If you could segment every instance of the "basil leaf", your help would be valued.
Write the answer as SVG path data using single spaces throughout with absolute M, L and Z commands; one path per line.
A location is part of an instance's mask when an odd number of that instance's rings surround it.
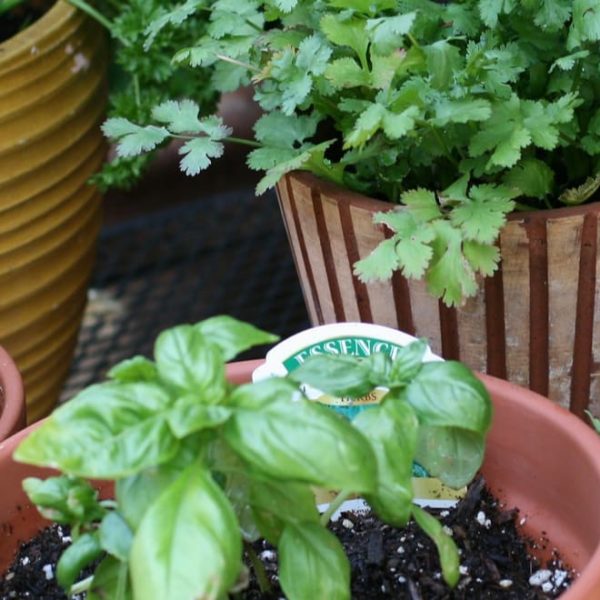
M 17 460 L 37 465 L 58 468 L 69 474 L 89 478 L 116 479 L 130 475 L 148 467 L 155 466 L 170 460 L 179 449 L 179 442 L 171 433 L 164 414 L 171 406 L 170 396 L 157 385 L 145 383 L 125 384 L 110 382 L 87 388 L 74 399 L 57 409 L 45 423 L 26 437 L 15 453 Z
M 492 405 L 486 388 L 465 365 L 453 361 L 425 363 L 416 376 L 405 389 L 405 398 L 413 406 L 421 424 L 431 426 L 444 426 L 459 427 L 484 434 L 490 428 L 492 413 Z
M 150 600 L 209 598 L 217 598 L 224 594 L 235 582 L 241 567 L 242 546 L 237 522 L 231 506 L 223 493 L 207 472 L 203 471 L 198 464 L 193 464 L 167 488 L 145 514 L 135 535 L 130 556 L 130 570 L 135 597 Z
M 102 548 L 96 534 L 85 533 L 78 538 L 69 546 L 63 552 L 57 564 L 56 575 L 57 581 L 64 590 L 68 591 L 84 568 L 92 562 L 102 554 Z
M 418 444 L 415 458 L 431 475 L 440 479 L 446 484 L 457 489 L 469 483 L 480 467 L 484 458 L 485 446 L 485 438 L 482 434 L 457 427 L 434 427 L 420 426 Z
M 371 381 L 371 366 L 369 361 L 352 356 L 318 355 L 320 356 L 312 356 L 287 376 L 291 379 L 302 384 L 307 384 L 323 392 L 339 397 L 347 396 L 356 398 L 364 395 L 371 391 L 374 386 Z
M 169 412 L 167 416 L 168 422 L 172 432 L 176 437 L 180 439 L 201 430 L 217 427 L 226 421 L 232 413 L 228 407 L 200 404 L 194 396 L 189 395 L 178 399 L 173 407 Z
M 120 479 L 115 482 L 115 492 L 120 512 L 132 529 L 136 530 L 147 509 L 151 506 L 163 490 L 167 487 L 191 464 L 197 460 L 199 449 L 203 446 L 198 433 L 183 440 L 177 454 L 167 463 L 147 469 L 135 475 Z
M 298 483 L 289 483 L 281 484 L 277 482 L 259 481 L 252 481 L 250 495 L 250 502 L 255 520 L 263 537 L 275 545 L 278 544 L 279 538 L 286 523 L 319 522 L 319 514 L 316 507 L 314 493 L 307 485 Z
M 413 515 L 415 520 L 420 527 L 434 542 L 437 547 L 444 579 L 450 587 L 455 587 L 459 580 L 460 576 L 459 570 L 460 558 L 457 548 L 452 538 L 445 533 L 441 524 L 437 519 L 416 505 L 413 505 Z
M 396 355 L 389 373 L 389 378 L 386 383 L 390 388 L 399 387 L 403 387 L 409 383 L 418 373 L 422 367 L 424 356 L 427 350 L 428 346 L 425 340 L 418 340 L 401 348 Z
M 210 318 L 202 321 L 194 326 L 205 338 L 209 339 L 221 349 L 224 361 L 229 361 L 243 351 L 255 346 L 273 343 L 279 340 L 278 336 L 259 329 L 250 324 L 238 320 L 229 316 L 222 315 Z
M 162 332 L 156 340 L 154 353 L 158 371 L 161 379 L 181 391 L 199 394 L 202 401 L 207 404 L 216 404 L 222 401 L 226 388 L 225 369 L 221 352 L 218 346 L 210 341 L 195 327 L 191 325 L 181 325 Z
M 156 366 L 153 362 L 142 356 L 136 356 L 125 360 L 112 367 L 107 373 L 107 377 L 123 383 L 138 382 L 144 381 L 147 382 L 154 382 L 158 380 L 158 372 Z
M 332 533 L 317 523 L 303 523 L 298 525 L 294 524 L 287 524 L 282 532 L 278 547 L 279 555 L 279 573 L 281 586 L 288 600 L 304 600 L 312 598 L 316 600 L 350 600 L 350 566 L 340 542 Z
M 235 407 L 258 410 L 271 403 L 278 401 L 283 401 L 292 402 L 301 397 L 301 393 L 293 382 L 285 378 L 274 377 L 273 378 L 250 384 L 241 385 L 233 390 L 229 398 L 229 403 Z
M 128 570 L 128 564 L 121 562 L 108 555 L 99 565 L 94 574 L 90 588 L 87 593 L 86 600 L 133 600 L 133 595 Z
M 368 442 L 348 421 L 326 408 L 302 398 L 292 402 L 277 401 L 262 407 L 260 411 L 238 409 L 225 425 L 223 431 L 226 440 L 236 453 L 249 463 L 258 471 L 276 479 L 295 480 L 338 489 L 343 488 L 359 492 L 369 492 L 375 489 L 376 469 L 375 458 Z
M 376 456 L 378 473 L 377 488 L 373 494 L 367 494 L 366 498 L 373 509 L 384 521 L 397 526 L 404 526 L 410 517 L 412 506 L 412 465 L 417 439 L 418 421 L 412 408 L 405 402 L 390 396 L 391 392 L 386 398 L 384 403 L 361 413 L 354 419 L 353 424 L 370 442 Z
M 122 516 L 116 512 L 110 512 L 103 519 L 98 530 L 99 539 L 101 547 L 109 554 L 122 561 L 127 561 L 129 556 L 133 535 L 132 531 Z
M 27 478 L 22 482 L 23 488 L 32 503 L 36 505 L 40 513 L 46 518 L 62 524 L 74 524 L 89 521 L 101 520 L 106 511 L 97 500 L 98 492 L 89 483 L 83 480 L 66 476 L 58 476 L 43 480 L 36 478 Z

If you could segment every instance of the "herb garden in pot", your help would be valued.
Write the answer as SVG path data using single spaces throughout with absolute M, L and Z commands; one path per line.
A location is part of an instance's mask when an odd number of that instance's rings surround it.
M 443 3 L 426 0 L 266 0 L 242 3 L 219 0 L 211 2 L 187 2 L 157 18 L 148 30 L 148 48 L 158 31 L 176 29 L 189 20 L 209 19 L 206 34 L 193 45 L 181 48 L 173 59 L 212 73 L 216 87 L 254 83 L 255 97 L 265 113 L 256 126 L 248 166 L 266 172 L 257 191 L 276 186 L 312 322 L 364 320 L 394 326 L 431 339 L 433 349 L 480 370 L 526 385 L 581 414 L 590 400 L 593 412 L 600 398 L 595 376 L 600 335 L 596 288 L 598 189 L 600 185 L 600 74 L 597 61 L 600 36 L 600 8 L 595 0 L 467 0 Z M 155 106 L 152 125 L 115 118 L 105 123 L 105 133 L 118 142 L 122 156 L 141 154 L 170 137 L 183 138 L 181 169 L 194 176 L 220 155 L 229 131 L 215 118 L 200 115 L 192 99 L 177 99 Z
M 363 358 L 324 356 L 313 358 L 287 377 L 248 383 L 259 361 L 224 364 L 249 346 L 273 342 L 273 336 L 226 316 L 165 330 L 157 339 L 153 361 L 137 356 L 112 368 L 108 382 L 91 386 L 46 419 L 0 446 L 0 473 L 4 487 L 0 502 L 0 564 L 7 569 L 20 541 L 35 533 L 43 522 L 20 488 L 21 483 L 43 515 L 70 529 L 69 544 L 57 565 L 43 564 L 43 582 L 55 578 L 66 589 L 91 599 L 170 599 L 270 597 L 259 592 L 259 586 L 281 586 L 274 597 L 336 599 L 362 596 L 354 592 L 361 579 L 353 573 L 341 544 L 325 524 L 350 493 L 360 493 L 382 521 L 377 535 L 398 527 L 420 528 L 432 539 L 414 547 L 415 561 L 428 543 L 434 553 L 425 557 L 426 575 L 402 570 L 397 543 L 385 562 L 393 560 L 391 597 L 480 597 L 468 585 L 516 598 L 552 597 L 563 589 L 568 569 L 572 583 L 562 598 L 600 599 L 600 440 L 581 420 L 529 391 L 490 377 L 477 378 L 460 362 L 421 362 L 427 346 L 420 340 L 408 345 L 393 359 L 382 353 Z M 526 584 L 533 568 L 538 579 L 526 593 L 502 571 L 514 552 L 513 539 L 505 555 L 494 545 L 478 561 L 488 565 L 492 581 L 484 582 L 475 575 L 465 530 L 449 521 L 444 524 L 413 502 L 411 477 L 414 458 L 445 483 L 459 487 L 469 482 L 480 469 L 490 489 L 500 498 L 499 521 L 504 529 L 513 528 L 511 506 L 519 509 L 517 520 L 542 559 L 558 552 L 565 564 L 547 571 L 527 565 Z M 388 390 L 382 401 L 349 420 L 303 395 L 301 382 L 337 395 L 359 396 L 379 385 Z M 338 491 L 336 499 L 319 515 L 312 486 Z M 8 599 L 17 568 L 31 559 L 21 558 L 4 576 L 2 592 Z M 476 509 L 470 527 L 483 532 L 488 528 L 488 513 Z M 353 529 L 355 516 L 347 514 L 340 528 Z M 271 563 L 277 557 L 277 577 L 261 559 Z M 102 484 L 100 498 L 86 479 Z M 473 501 L 474 485 L 459 508 Z M 499 502 L 487 499 L 489 515 Z M 367 555 L 366 574 L 375 568 Z

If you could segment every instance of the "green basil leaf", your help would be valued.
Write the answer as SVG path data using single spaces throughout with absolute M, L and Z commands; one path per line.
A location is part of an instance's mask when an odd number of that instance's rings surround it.
M 158 372 L 156 366 L 153 362 L 142 356 L 136 356 L 125 360 L 112 367 L 107 373 L 107 377 L 123 383 L 138 382 L 154 382 L 158 380 Z
M 458 489 L 471 481 L 482 464 L 485 450 L 485 436 L 479 433 L 456 427 L 435 427 L 421 426 L 419 429 L 418 444 L 415 458 L 432 476 L 437 477 L 451 487 Z
M 371 391 L 374 387 L 371 381 L 371 366 L 369 361 L 352 356 L 338 355 L 321 355 L 310 357 L 301 365 L 287 376 L 297 382 L 309 385 L 323 392 L 339 397 L 352 397 L 356 398 L 364 395 Z
M 122 516 L 116 512 L 109 512 L 102 521 L 98 530 L 100 545 L 106 552 L 121 561 L 128 561 L 133 535 L 132 531 Z
M 279 555 L 279 571 L 281 586 L 288 600 L 306 600 L 312 598 L 316 600 L 350 600 L 350 567 L 342 546 L 333 534 L 317 523 L 287 524 L 282 533 L 278 547 Z
M 224 494 L 208 473 L 197 464 L 193 464 L 167 488 L 145 514 L 135 535 L 130 556 L 130 570 L 135 598 L 150 600 L 212 598 L 220 598 L 235 582 L 241 567 L 242 544 L 237 522 L 231 506 Z
M 292 402 L 302 396 L 301 393 L 293 382 L 286 378 L 275 377 L 255 383 L 242 385 L 234 389 L 229 398 L 229 403 L 234 406 L 241 408 L 258 410 L 271 403 L 281 401 Z
M 223 398 L 226 389 L 225 368 L 222 354 L 218 346 L 207 338 L 195 327 L 191 325 L 181 325 L 162 332 L 156 340 L 154 353 L 158 371 L 161 379 L 181 391 L 199 394 L 204 404 L 218 404 Z
M 127 563 L 121 562 L 108 555 L 100 564 L 94 573 L 93 579 L 90 588 L 87 593 L 86 600 L 133 600 L 133 596 Z
M 375 457 L 367 440 L 346 420 L 327 408 L 301 398 L 293 402 L 279 401 L 266 405 L 259 411 L 243 409 L 238 409 L 225 425 L 223 431 L 227 442 L 238 454 L 258 471 L 276 479 L 295 480 L 336 489 L 349 489 L 359 492 L 369 492 L 375 489 L 376 470 Z
M 370 442 L 376 456 L 378 474 L 377 487 L 374 493 L 365 495 L 367 500 L 375 512 L 386 522 L 399 526 L 405 525 L 410 517 L 413 497 L 412 484 L 412 465 L 415 452 L 417 439 L 418 421 L 414 412 L 410 405 L 388 394 L 384 403 L 362 412 L 354 419 L 353 424 Z
M 172 432 L 176 437 L 180 439 L 201 430 L 217 427 L 226 421 L 231 416 L 231 409 L 223 406 L 219 406 L 200 404 L 194 396 L 189 395 L 178 399 L 173 407 L 169 412 L 167 416 L 168 422 Z
M 314 493 L 307 485 L 298 483 L 283 483 L 253 480 L 251 484 L 250 500 L 255 520 L 263 537 L 275 545 L 279 543 L 279 538 L 286 523 L 319 522 L 319 514 L 316 506 Z
M 199 450 L 202 446 L 201 434 L 196 434 L 183 440 L 177 454 L 168 462 L 159 466 L 147 469 L 135 475 L 120 479 L 115 482 L 115 492 L 120 512 L 132 529 L 136 530 L 147 509 L 152 505 L 165 488 L 169 486 L 187 467 L 198 459 Z
M 145 383 L 125 384 L 110 382 L 87 388 L 74 399 L 57 409 L 42 426 L 32 432 L 21 444 L 15 454 L 17 460 L 37 465 L 58 468 L 69 474 L 89 478 L 116 479 L 130 475 L 146 468 L 164 463 L 174 456 L 179 447 L 179 441 L 172 435 L 165 416 L 172 402 L 170 396 L 157 385 Z
M 85 533 L 78 538 L 69 546 L 63 552 L 57 564 L 56 577 L 59 584 L 67 592 L 78 577 L 83 568 L 84 568 L 96 559 L 102 554 L 102 548 L 99 542 L 97 534 Z
M 73 524 L 98 520 L 102 518 L 106 511 L 98 502 L 98 492 L 86 480 L 64 476 L 42 479 L 34 478 L 26 478 L 22 484 L 25 491 L 32 503 L 36 505 L 41 514 L 48 519 L 63 524 Z
M 399 350 L 395 357 L 389 374 L 389 378 L 386 384 L 391 388 L 398 387 L 403 387 L 409 383 L 418 373 L 422 367 L 423 363 L 423 359 L 428 347 L 426 340 L 417 340 Z
M 421 423 L 430 426 L 442 426 L 459 427 L 484 434 L 491 427 L 492 407 L 488 392 L 484 386 L 465 365 L 454 361 L 424 363 L 415 377 L 405 389 L 405 398 L 412 405 Z
M 413 515 L 415 520 L 420 527 L 434 542 L 437 547 L 444 579 L 450 587 L 455 587 L 459 580 L 460 576 L 459 569 L 460 559 L 458 550 L 452 538 L 445 533 L 439 521 L 434 517 L 416 505 L 413 505 Z
M 198 323 L 194 326 L 205 338 L 209 339 L 221 349 L 224 361 L 229 361 L 240 353 L 255 346 L 273 343 L 279 340 L 278 336 L 259 329 L 250 324 L 238 320 L 229 316 L 222 315 L 210 318 Z
M 244 540 L 249 541 L 256 541 L 260 536 L 254 517 L 250 503 L 250 487 L 251 483 L 247 466 L 222 438 L 216 438 L 207 448 L 207 465 L 213 477 L 224 491 L 235 512 Z

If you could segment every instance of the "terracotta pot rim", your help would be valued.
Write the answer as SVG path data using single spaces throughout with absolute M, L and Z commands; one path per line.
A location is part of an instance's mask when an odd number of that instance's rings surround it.
M 370 197 L 360 193 L 342 187 L 337 184 L 323 179 L 307 171 L 294 171 L 283 177 L 290 177 L 311 188 L 319 190 L 323 195 L 338 199 L 341 194 L 343 200 L 361 208 L 375 212 L 383 212 L 391 210 L 396 205 L 390 202 Z M 507 216 L 509 221 L 543 221 L 591 213 L 600 213 L 600 199 L 592 202 L 576 206 L 566 206 L 556 208 L 514 212 Z
M 568 431 L 569 437 L 594 466 L 594 470 L 600 479 L 600 440 L 590 428 L 568 411 L 533 392 L 509 382 L 491 376 L 479 374 L 479 376 L 493 396 L 510 396 L 510 400 L 538 418 L 560 424 L 561 429 Z M 597 587 L 600 571 L 600 539 L 582 574 L 560 598 L 565 600 L 594 598 L 598 597 Z M 245 361 L 228 364 L 227 373 L 230 380 L 237 383 L 248 380 L 253 370 L 265 361 L 261 359 Z M 23 438 L 33 429 L 40 425 L 41 421 L 26 428 L 0 444 L 0 452 L 11 454 Z
M 5 349 L 0 346 L 0 386 L 3 392 L 3 399 L 0 399 L 0 442 L 17 432 L 25 426 L 25 401 L 23 384 L 21 375 L 11 357 Z

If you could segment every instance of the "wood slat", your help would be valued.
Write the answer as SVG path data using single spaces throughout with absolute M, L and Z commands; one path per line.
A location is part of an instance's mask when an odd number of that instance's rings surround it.
M 597 275 L 596 270 L 596 264 L 598 248 L 597 238 L 598 232 L 598 223 L 597 214 L 585 215 L 582 227 L 576 310 L 575 333 L 574 337 L 570 408 L 577 416 L 583 416 L 583 412 L 588 406 L 590 402 L 591 381 L 594 321 L 594 300 Z
M 529 245 L 526 232 L 522 222 L 512 221 L 501 231 L 500 244 L 502 249 L 503 287 L 504 304 L 505 310 L 504 314 L 506 337 L 506 361 L 507 373 L 509 380 L 526 387 L 529 385 L 529 361 L 530 357 L 529 346 L 530 301 L 529 288 Z
M 573 364 L 573 352 L 575 336 L 575 318 L 577 311 L 578 277 L 580 262 L 581 235 L 583 224 L 583 215 L 548 220 L 546 226 L 547 233 L 548 295 L 548 361 L 549 371 L 548 394 L 551 399 L 569 409 L 570 404 L 571 372 Z
M 477 295 L 469 299 L 456 311 L 459 343 L 459 352 L 460 360 L 465 362 L 478 371 L 485 372 L 487 363 L 486 358 L 487 351 L 486 334 L 486 318 L 485 295 L 483 281 L 483 277 L 478 283 L 479 287 Z
M 530 375 L 529 388 L 545 397 L 549 394 L 549 346 L 548 342 L 549 334 L 548 268 L 547 237 L 546 223 L 542 220 L 531 220 L 526 222 L 526 227 L 529 243 L 529 262 L 530 318 L 529 327 Z

